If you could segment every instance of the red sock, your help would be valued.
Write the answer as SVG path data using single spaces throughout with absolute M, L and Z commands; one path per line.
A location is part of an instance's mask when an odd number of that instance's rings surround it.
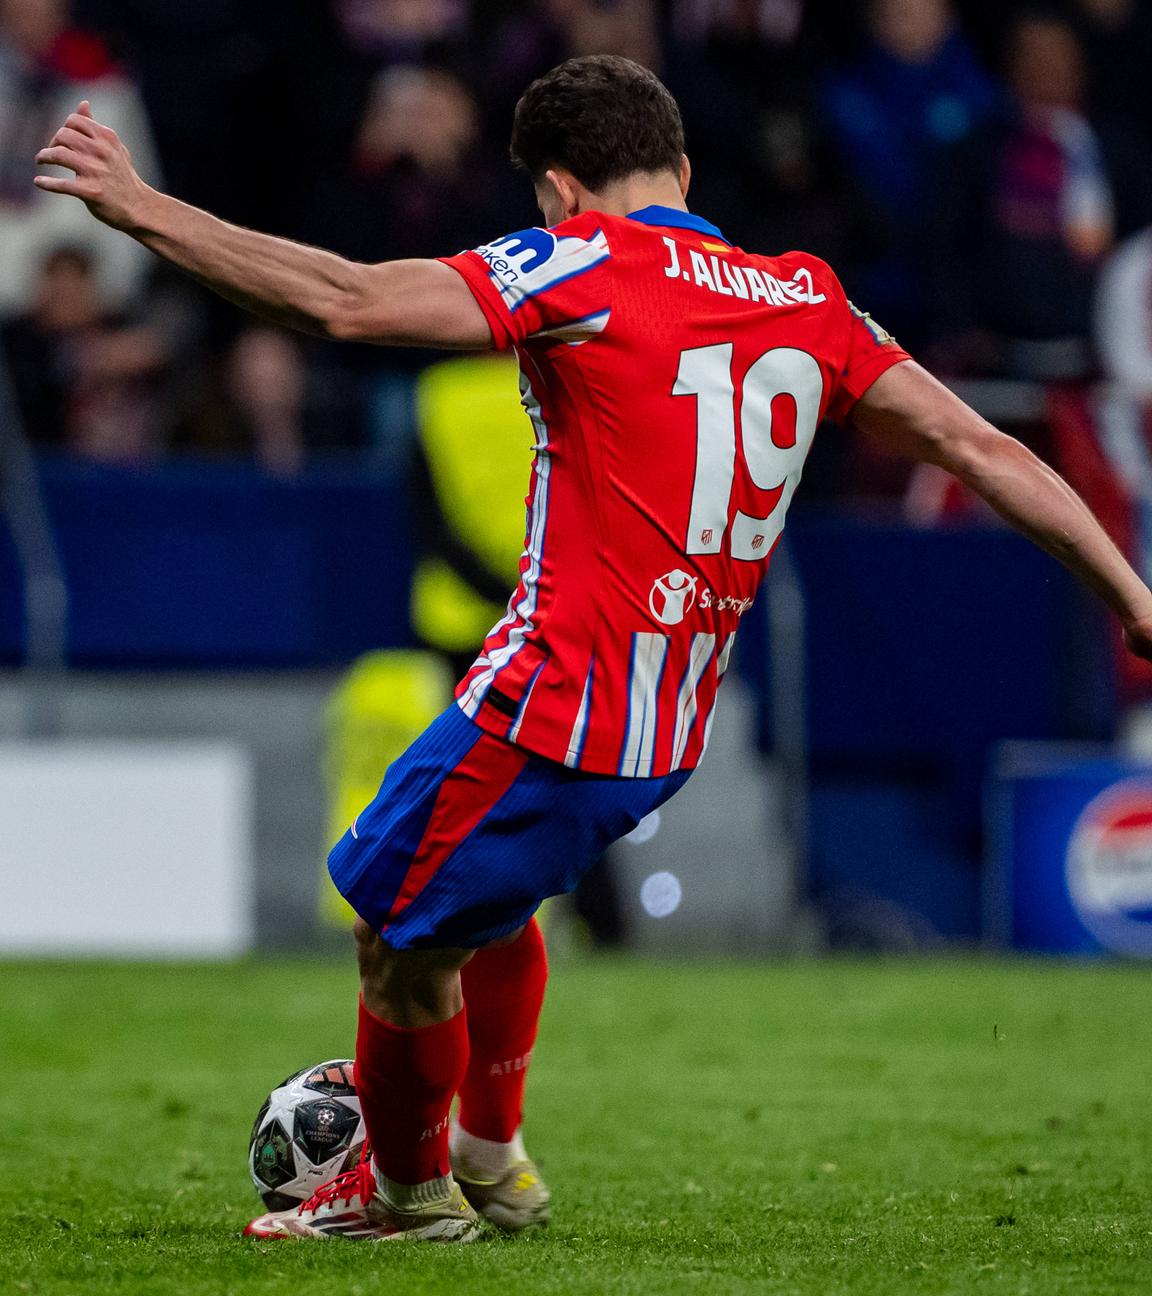
M 533 919 L 513 944 L 480 950 L 461 971 L 472 1056 L 460 1092 L 459 1124 L 474 1137 L 509 1143 L 521 1124 L 525 1081 L 547 980 L 547 961 L 543 937 L 537 921 Z
M 356 1052 L 355 1081 L 378 1172 L 397 1184 L 414 1185 L 449 1174 L 448 1134 L 450 1105 L 466 1070 L 468 1058 L 468 1029 L 463 1009 L 448 1021 L 424 1028 L 405 1029 L 375 1017 L 360 1003 Z

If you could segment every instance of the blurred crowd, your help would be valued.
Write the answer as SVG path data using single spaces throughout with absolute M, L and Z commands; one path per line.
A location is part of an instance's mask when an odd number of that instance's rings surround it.
M 34 190 L 32 156 L 81 97 L 126 140 L 145 178 L 224 217 L 366 260 L 451 253 L 538 220 L 529 184 L 506 161 L 511 110 L 527 81 L 568 55 L 617 51 L 655 68 L 680 99 L 694 170 L 691 204 L 740 245 L 768 253 L 801 247 L 831 261 L 854 299 L 943 376 L 1077 385 L 1107 375 L 1148 405 L 1152 386 L 1152 7 L 1143 0 L 1070 0 L 1046 5 L 944 0 L 224 0 L 0 0 L 0 345 L 29 438 L 98 459 L 137 463 L 180 452 L 250 454 L 271 473 L 292 475 L 314 454 L 358 449 L 399 470 L 414 435 L 414 381 L 429 355 L 335 346 L 260 326 L 159 266 L 129 240 L 98 227 L 79 205 Z M 833 448 L 816 467 L 817 491 L 901 490 L 884 467 L 849 472 Z

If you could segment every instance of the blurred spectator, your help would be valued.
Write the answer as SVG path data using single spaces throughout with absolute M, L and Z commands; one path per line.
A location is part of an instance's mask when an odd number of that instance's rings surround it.
M 1096 302 L 1095 316 L 1097 349 L 1104 372 L 1126 398 L 1152 411 L 1152 228 L 1146 228 L 1123 242 L 1109 258 L 1101 273 Z
M 1090 120 L 1085 111 L 1085 74 L 1082 51 L 1073 29 L 1060 18 L 1037 13 L 1017 19 L 1010 34 L 1007 70 L 1013 101 L 1008 118 L 975 134 L 953 154 L 940 193 L 939 319 L 948 337 L 947 357 L 952 367 L 989 369 L 1033 379 L 1075 379 L 1091 371 L 1090 332 L 1092 293 L 1098 267 L 1118 236 L 1137 228 L 1151 215 L 1146 164 L 1128 136 L 1117 126 Z
M 466 88 L 448 72 L 397 67 L 383 74 L 375 85 L 356 137 L 353 184 L 367 184 L 375 190 L 364 198 L 383 201 L 393 223 L 388 235 L 402 244 L 407 237 L 426 244 L 428 220 L 443 226 L 460 223 L 455 207 L 466 197 L 465 159 L 476 144 L 479 132 L 477 106 Z M 372 200 L 353 210 L 332 211 L 348 232 L 355 228 L 358 237 L 371 241 L 379 223 L 379 210 Z
M 799 37 L 804 11 L 804 0 L 675 0 L 673 7 L 673 27 L 680 39 L 700 39 L 728 32 L 739 39 L 763 39 L 782 45 L 791 45 Z
M 111 310 L 101 293 L 90 252 L 79 248 L 58 250 L 47 257 L 40 268 L 29 312 L 5 322 L 0 334 L 24 428 L 31 439 L 42 444 L 61 443 L 87 457 L 120 462 L 140 461 L 155 454 L 161 441 L 162 381 L 169 354 L 158 332 L 145 325 L 134 325 Z
M 910 346 L 921 347 L 938 322 L 937 359 L 951 367 L 1041 376 L 1087 373 L 1091 291 L 1112 242 L 1152 219 L 1143 160 L 1124 124 L 1152 133 L 1152 97 L 1144 83 L 1152 56 L 1152 6 L 1142 0 L 1062 0 L 1068 23 L 1026 11 L 1014 0 L 996 10 L 975 0 L 868 0 L 846 7 L 787 0 L 296 0 L 288 5 L 256 0 L 0 0 L 0 311 L 15 314 L 4 334 L 36 436 L 112 457 L 138 457 L 164 446 L 252 452 L 270 472 L 293 474 L 316 448 L 368 445 L 401 472 L 413 437 L 413 382 L 430 355 L 328 345 L 251 325 L 189 283 L 143 279 L 147 254 L 89 220 L 80 203 L 50 203 L 31 186 L 34 152 L 83 96 L 126 137 L 147 171 L 152 138 L 126 65 L 138 79 L 173 192 L 231 219 L 315 242 L 362 261 L 449 253 L 538 220 L 530 189 L 505 160 L 511 110 L 527 82 L 570 54 L 617 51 L 661 70 L 681 102 L 694 169 L 691 203 L 741 245 L 771 253 L 799 246 L 832 262 L 855 298 Z M 903 468 L 875 460 L 858 444 L 824 437 L 809 464 L 809 491 L 893 494 L 903 487 Z M 968 43 L 973 31 L 988 47 L 1010 25 L 1009 93 L 985 72 Z M 1137 353 L 1143 334 L 1119 322 L 1099 333 L 1108 364 Z M 1135 302 L 1134 253 L 1117 258 L 1109 297 Z
M 307 363 L 307 341 L 294 333 L 243 318 L 240 329 L 227 339 L 198 334 L 195 347 L 184 347 L 170 386 L 170 444 L 174 450 L 214 456 L 249 456 L 265 474 L 291 479 L 305 470 L 310 454 L 325 447 L 326 430 L 316 410 L 313 376 Z
M 1144 147 L 1152 146 L 1152 95 L 1149 88 L 1149 71 L 1152 67 L 1152 10 L 1146 0 L 1072 0 L 1077 28 L 1084 46 L 1090 81 L 1092 106 L 1101 115 L 1128 123 L 1141 134 Z
M 518 4 L 478 5 L 470 51 L 476 88 L 484 103 L 487 139 L 502 151 L 506 149 L 513 108 L 528 83 L 565 59 L 592 53 L 610 53 L 625 56 L 660 71 L 661 57 L 655 0 L 526 0 Z
M 812 119 L 793 107 L 766 112 L 742 173 L 745 182 L 741 202 L 745 214 L 741 222 L 750 249 L 771 254 L 800 248 L 830 262 L 842 276 L 883 249 L 886 228 L 882 217 L 837 160 L 827 141 L 819 137 Z
M 395 66 L 379 76 L 356 135 L 353 165 L 318 178 L 314 186 L 316 197 L 306 231 L 308 239 L 359 261 L 449 255 L 505 232 L 506 213 L 496 199 L 495 171 L 509 169 L 505 159 L 490 157 L 480 148 L 478 106 L 460 80 L 442 70 Z M 369 347 L 326 348 L 316 354 L 335 423 L 368 425 L 368 438 L 382 458 L 398 469 L 407 464 L 414 430 L 414 373 L 433 357 L 424 352 L 383 351 Z M 341 407 L 351 396 L 352 408 Z
M 33 187 L 34 156 L 83 97 L 91 100 L 100 119 L 124 138 L 143 177 L 155 182 L 157 175 L 150 132 L 136 88 L 112 62 L 99 38 L 69 26 L 64 0 L 0 0 L 0 314 L 27 308 L 45 252 L 62 245 L 88 248 L 103 301 L 120 309 L 139 288 L 151 258 L 140 246 L 93 221 L 80 203 L 57 201 Z
M 657 38 L 655 0 L 550 0 L 550 6 L 565 33 L 568 57 L 578 57 L 591 54 L 608 53 L 624 56 L 656 70 L 660 71 L 660 50 Z
M 345 46 L 330 0 L 73 0 L 88 22 L 101 33 L 138 80 L 164 168 L 166 190 L 227 219 L 298 238 L 301 206 L 311 198 L 315 173 L 336 153 L 345 154 L 369 75 Z M 277 128 L 267 128 L 273 114 Z
M 90 258 L 86 251 L 61 249 L 45 260 L 28 313 L 5 322 L 0 328 L 0 334 L 24 430 L 35 443 L 50 444 L 64 439 L 73 369 L 69 355 L 69 343 L 73 336 L 97 321 L 103 313 L 95 291 Z
M 885 251 L 853 285 L 874 313 L 909 346 L 918 343 L 929 307 L 924 266 L 930 250 L 924 246 L 923 212 L 940 152 L 966 138 L 995 112 L 1000 97 L 994 84 L 978 62 L 956 24 L 948 0 L 871 0 L 867 10 L 868 42 L 862 54 L 824 78 L 822 104 L 842 156 L 858 184 L 885 219 L 888 231 Z
M 693 171 L 692 206 L 715 222 L 737 243 L 763 252 L 793 246 L 788 232 L 816 189 L 826 190 L 829 177 L 806 103 L 813 72 L 799 40 L 804 6 L 797 0 L 675 0 L 665 56 L 666 78 L 681 106 Z M 819 229 L 813 236 L 826 238 L 831 232 L 821 217 L 811 212 Z M 843 211 L 850 224 L 856 211 L 848 205 Z
M 337 0 L 336 9 L 346 36 L 355 48 L 390 61 L 423 56 L 429 47 L 462 36 L 465 32 L 470 5 L 468 0 Z
M 258 464 L 271 474 L 283 477 L 295 475 L 303 468 L 305 458 L 304 409 L 306 386 L 306 373 L 301 349 L 295 338 L 282 330 L 264 327 L 252 327 L 241 333 L 233 347 L 228 368 L 228 390 L 250 437 Z

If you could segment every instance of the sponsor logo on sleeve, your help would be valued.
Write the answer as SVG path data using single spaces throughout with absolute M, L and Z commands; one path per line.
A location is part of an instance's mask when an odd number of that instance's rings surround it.
M 550 231 L 539 228 L 530 228 L 503 237 L 474 250 L 486 261 L 494 277 L 507 284 L 514 284 L 546 263 L 555 254 L 557 239 Z
M 609 259 L 610 249 L 603 231 L 597 230 L 587 238 L 564 235 L 558 236 L 543 228 L 531 228 L 513 233 L 474 250 L 487 263 L 491 275 L 510 311 L 515 311 L 529 299 L 559 284 L 583 274 Z

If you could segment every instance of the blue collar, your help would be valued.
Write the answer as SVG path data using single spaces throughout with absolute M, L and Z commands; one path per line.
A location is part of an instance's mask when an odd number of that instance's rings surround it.
M 660 205 L 652 205 L 628 214 L 628 219 L 649 225 L 685 229 L 712 236 L 729 245 L 729 241 L 714 224 L 692 213 Z

